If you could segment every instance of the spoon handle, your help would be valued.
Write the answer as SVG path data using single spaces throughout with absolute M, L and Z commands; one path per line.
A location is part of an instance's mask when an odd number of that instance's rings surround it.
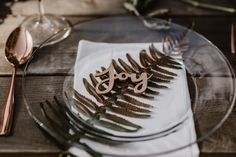
M 13 118 L 14 104 L 14 90 L 15 84 L 16 70 L 16 66 L 14 66 L 12 74 L 11 82 L 10 85 L 7 99 L 4 111 L 3 112 L 3 113 L 0 126 L 0 136 L 5 135 L 6 135 L 10 134 L 12 123 Z

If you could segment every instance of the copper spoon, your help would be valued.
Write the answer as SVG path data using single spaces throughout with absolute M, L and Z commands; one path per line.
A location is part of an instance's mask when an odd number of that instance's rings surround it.
M 32 54 L 33 46 L 33 42 L 32 38 L 30 34 L 26 29 L 22 27 L 18 27 L 11 33 L 7 40 L 5 48 L 5 55 L 7 60 L 12 64 L 13 68 L 11 81 L 4 111 L 3 112 L 2 119 L 0 119 L 0 135 L 7 135 L 10 133 L 12 124 L 14 105 L 14 93 L 15 81 L 16 71 L 18 66 L 25 63 L 27 60 L 31 58 Z

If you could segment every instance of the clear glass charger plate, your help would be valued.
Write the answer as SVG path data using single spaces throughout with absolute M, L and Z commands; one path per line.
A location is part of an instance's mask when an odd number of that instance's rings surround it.
M 181 126 L 185 124 L 188 119 L 193 117 L 186 113 L 192 110 L 197 135 L 197 139 L 190 143 L 183 145 L 179 145 L 170 149 L 163 150 L 159 149 L 153 150 L 148 153 L 139 153 L 134 151 L 130 153 L 120 152 L 118 154 L 103 150 L 96 149 L 96 151 L 105 154 L 119 156 L 135 156 L 158 155 L 176 151 L 200 142 L 205 139 L 221 126 L 229 115 L 233 107 L 235 99 L 235 77 L 231 66 L 220 50 L 204 37 L 193 31 L 190 31 L 187 36 L 189 40 L 189 50 L 183 54 L 184 64 L 189 74 L 188 77 L 189 90 L 191 98 L 191 108 L 187 107 L 176 120 L 170 119 L 167 126 L 145 134 L 125 134 L 101 132 L 96 128 L 88 124 L 75 114 L 71 112 L 74 117 L 80 125 L 78 127 L 87 133 L 88 137 L 95 137 L 99 139 L 107 140 L 124 143 L 129 142 L 143 143 L 143 150 L 148 141 L 159 140 L 163 140 L 163 137 L 171 136 L 180 130 Z M 73 25 L 71 35 L 63 41 L 57 44 L 38 49 L 34 55 L 33 60 L 26 65 L 23 80 L 23 89 L 26 106 L 30 114 L 36 122 L 40 125 L 60 142 L 66 140 L 70 143 L 71 139 L 62 135 L 54 133 L 56 128 L 42 113 L 42 106 L 39 104 L 48 100 L 53 103 L 53 95 L 64 101 L 64 90 L 68 87 L 73 85 L 75 59 L 77 54 L 78 44 L 80 40 L 88 40 L 97 42 L 120 43 L 152 43 L 161 42 L 164 36 L 171 34 L 178 34 L 187 29 L 176 24 L 171 24 L 171 29 L 167 31 L 150 30 L 146 28 L 140 20 L 134 17 L 110 17 Z M 67 103 L 67 108 L 70 113 L 71 107 Z M 159 22 L 164 22 L 158 19 L 152 19 Z M 61 130 L 68 129 L 65 125 Z M 80 141 L 77 138 L 72 142 Z

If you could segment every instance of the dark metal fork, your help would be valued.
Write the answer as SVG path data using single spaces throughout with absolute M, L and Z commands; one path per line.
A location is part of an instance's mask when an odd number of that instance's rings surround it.
M 99 153 L 95 151 L 87 145 L 86 144 L 79 141 L 83 136 L 84 138 L 84 131 L 79 129 L 75 124 L 75 119 L 69 109 L 58 100 L 56 96 L 54 96 L 54 101 L 49 102 L 51 101 L 46 100 L 45 102 L 40 103 L 41 110 L 48 123 L 48 126 L 47 124 L 39 125 L 40 128 L 48 135 L 63 149 L 68 149 L 72 147 L 74 147 L 89 154 L 90 156 L 95 157 L 99 157 L 103 156 Z M 70 154 L 70 152 L 66 151 L 66 154 Z

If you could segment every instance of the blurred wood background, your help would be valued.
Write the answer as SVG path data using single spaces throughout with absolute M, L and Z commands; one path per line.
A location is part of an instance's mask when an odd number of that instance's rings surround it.
M 205 36 L 207 38 L 220 48 L 230 61 L 236 72 L 235 58 L 230 53 L 230 25 L 235 22 L 236 16 L 233 14 L 196 8 L 184 4 L 175 0 L 157 0 L 156 7 L 159 8 L 169 8 L 172 10 L 168 14 L 160 17 L 160 18 L 167 19 L 171 18 L 173 22 L 188 26 L 193 20 L 195 24 L 194 30 Z M 11 156 L 19 157 L 27 156 L 32 157 L 43 156 L 47 157 L 52 156 L 57 156 L 60 151 L 50 140 L 45 137 L 30 118 L 26 110 L 22 99 L 21 86 L 20 82 L 22 78 L 18 77 L 17 80 L 18 81 L 16 89 L 16 107 L 14 129 L 13 135 L 9 137 L 0 137 L 0 157 Z M 73 23 L 86 20 L 92 20 L 101 17 L 119 15 L 128 15 L 126 11 L 122 6 L 123 0 L 44 0 L 45 12 L 53 14 L 62 15 L 69 19 Z M 4 52 L 4 44 L 9 34 L 14 28 L 18 26 L 25 17 L 37 13 L 37 0 L 21 0 L 19 1 L 3 0 L 0 3 L 0 77 L 0 87 L 1 91 L 7 91 L 11 73 L 11 66 L 5 61 Z M 236 156 L 236 108 L 233 112 L 223 126 L 207 140 L 200 145 L 201 153 L 201 157 L 230 157 Z M 212 3 L 236 8 L 236 1 L 232 0 L 217 1 L 215 0 L 200 0 L 204 2 Z M 0 93 L 0 102 L 3 104 L 6 93 Z M 49 82 L 46 83 L 56 86 L 57 82 L 49 78 Z M 40 80 L 40 76 L 35 76 L 35 83 Z M 23 72 L 19 69 L 18 74 L 19 75 Z

